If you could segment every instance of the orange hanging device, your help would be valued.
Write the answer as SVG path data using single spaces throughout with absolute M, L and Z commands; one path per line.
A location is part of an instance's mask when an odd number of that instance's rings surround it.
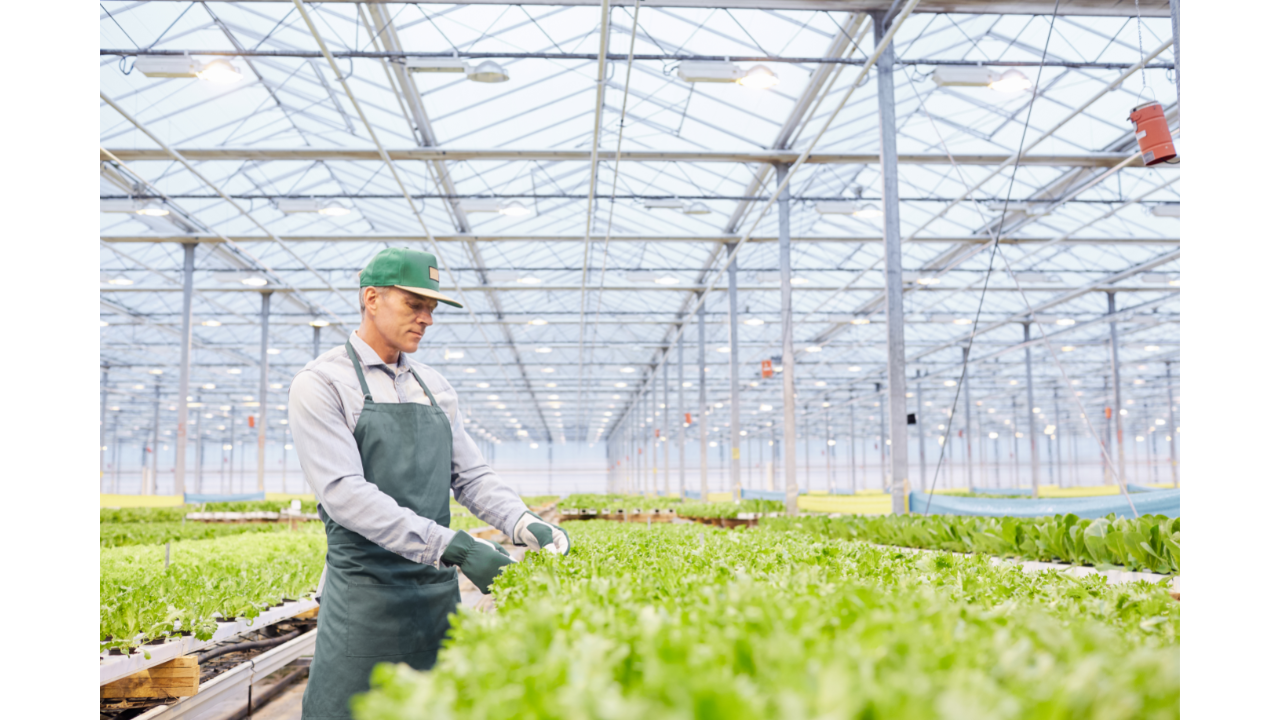
M 1156 101 L 1134 107 L 1128 119 L 1133 123 L 1135 135 L 1138 142 L 1144 164 L 1150 166 L 1165 162 L 1177 162 L 1178 159 L 1162 105 Z
M 763 379 L 768 379 L 772 378 L 774 373 L 771 359 L 766 359 L 761 362 L 761 375 Z

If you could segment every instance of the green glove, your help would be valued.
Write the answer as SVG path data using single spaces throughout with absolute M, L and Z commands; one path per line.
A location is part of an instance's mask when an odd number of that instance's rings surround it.
M 444 563 L 455 566 L 485 594 L 489 594 L 494 580 L 504 567 L 514 562 L 506 551 L 495 543 L 476 539 L 467 532 L 459 531 L 449 543 L 441 557 Z

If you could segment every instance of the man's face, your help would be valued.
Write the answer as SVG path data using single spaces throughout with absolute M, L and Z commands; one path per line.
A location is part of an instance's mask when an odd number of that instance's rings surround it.
M 436 300 L 392 287 L 384 290 L 366 295 L 366 309 L 379 333 L 384 337 L 388 344 L 399 352 L 416 353 L 426 328 L 433 324 L 432 315 L 438 304 Z

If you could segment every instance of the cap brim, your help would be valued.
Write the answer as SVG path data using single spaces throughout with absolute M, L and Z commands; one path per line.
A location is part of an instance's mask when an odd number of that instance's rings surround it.
M 394 287 L 442 302 L 458 308 L 464 307 L 459 302 L 435 290 L 424 288 L 412 287 L 400 285 L 395 285 Z

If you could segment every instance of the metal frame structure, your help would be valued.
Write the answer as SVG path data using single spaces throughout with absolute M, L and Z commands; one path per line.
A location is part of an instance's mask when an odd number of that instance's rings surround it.
M 440 369 L 458 388 L 470 433 L 495 456 L 532 443 L 564 444 L 555 459 L 598 458 L 600 489 L 726 491 L 764 483 L 738 448 L 783 437 L 774 482 L 794 499 L 807 437 L 836 441 L 837 485 L 877 488 L 863 443 L 890 440 L 895 499 L 911 488 L 921 456 L 931 482 L 947 412 L 959 398 L 950 442 L 963 442 L 946 485 L 991 482 L 982 465 L 996 424 L 1050 437 L 1023 453 L 1061 483 L 1080 474 L 1064 468 L 1062 435 L 1098 454 L 1080 413 L 1101 429 L 1108 407 L 1127 430 L 1112 462 L 1158 457 L 1122 443 L 1155 442 L 1164 481 L 1176 481 L 1178 366 L 1178 165 L 1143 167 L 1127 119 L 1129 108 L 1155 96 L 1178 132 L 1177 37 L 1168 2 L 1127 3 L 1062 0 L 1049 38 L 1050 1 L 694 0 L 407 3 L 110 1 L 101 12 L 101 195 L 105 204 L 131 200 L 168 214 L 102 213 L 103 492 L 121 488 L 119 474 L 174 455 L 173 490 L 210 490 L 208 450 L 227 445 L 247 414 L 257 416 L 257 470 L 242 489 L 282 490 L 279 461 L 288 464 L 287 390 L 294 373 L 357 326 L 356 273 L 378 249 L 399 244 L 435 251 L 467 310 L 442 309 L 418 358 Z M 930 78 L 935 67 L 986 65 L 1033 75 L 1047 46 L 1037 100 L 1028 119 L 1031 93 L 939 85 Z M 766 65 L 780 81 L 768 90 L 678 79 L 677 64 L 693 57 Z M 191 78 L 147 78 L 134 66 L 139 57 L 184 55 L 236 65 L 244 79 L 228 86 Z M 473 82 L 460 74 L 411 72 L 412 56 L 497 61 L 511 77 L 504 83 Z M 283 213 L 283 198 L 341 203 L 347 214 Z M 727 446 L 731 471 L 718 477 L 717 449 Z M 840 202 L 863 209 L 855 216 L 829 213 Z M 515 204 L 526 214 L 474 211 Z M 761 361 L 771 359 L 777 374 L 761 378 Z M 907 431 L 908 405 L 922 424 Z M 990 239 L 1003 226 L 996 257 Z

